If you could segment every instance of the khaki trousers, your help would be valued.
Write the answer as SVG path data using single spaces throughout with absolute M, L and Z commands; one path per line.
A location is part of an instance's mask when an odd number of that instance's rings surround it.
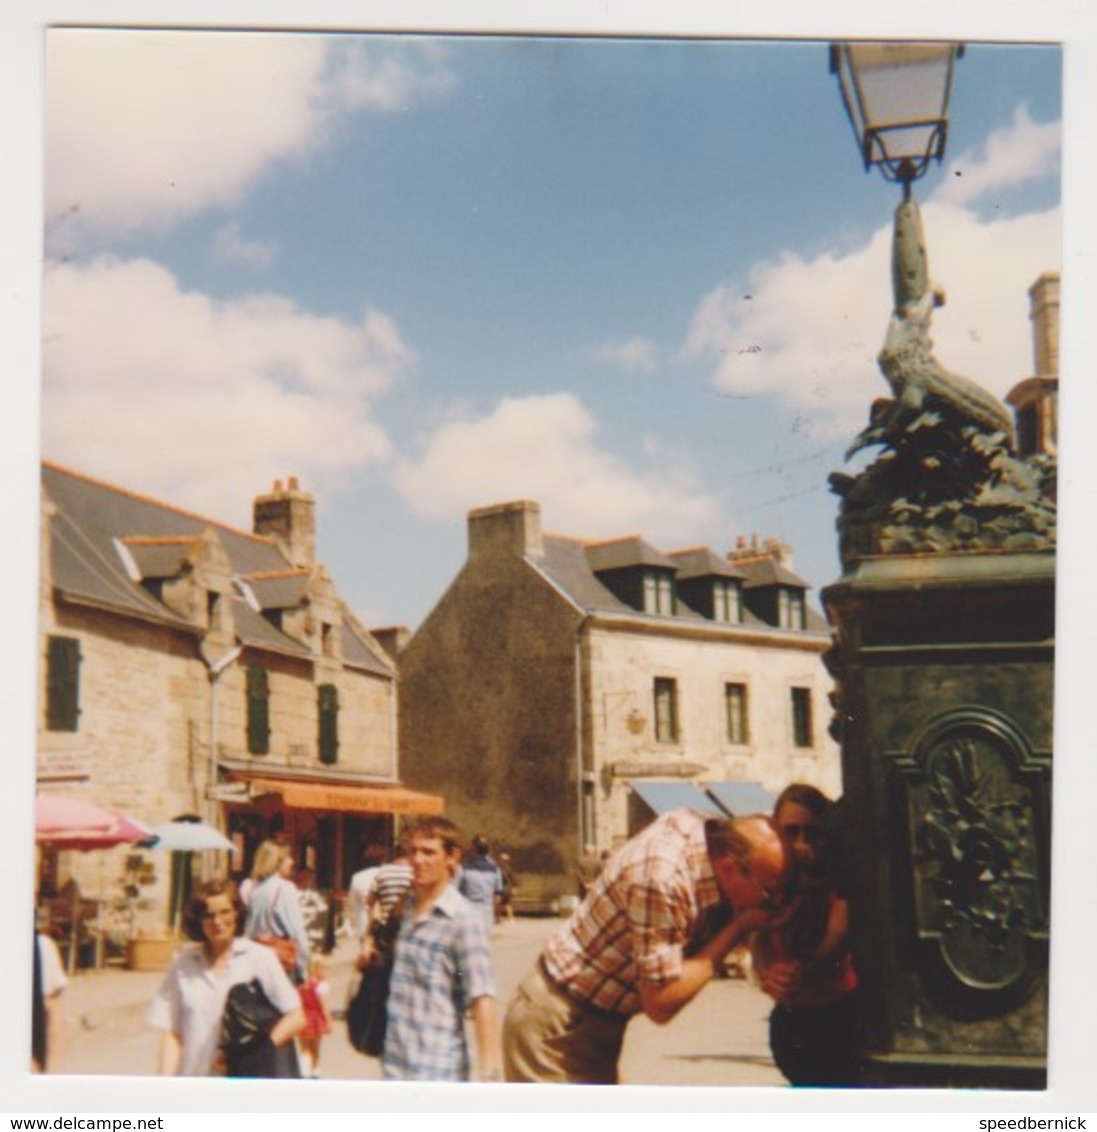
M 594 1012 L 579 1005 L 550 981 L 539 962 L 520 985 L 506 1015 L 503 1030 L 503 1054 L 506 1080 L 510 1082 L 562 1082 L 596 1084 L 616 1084 L 618 1080 L 618 1063 L 628 1019 Z

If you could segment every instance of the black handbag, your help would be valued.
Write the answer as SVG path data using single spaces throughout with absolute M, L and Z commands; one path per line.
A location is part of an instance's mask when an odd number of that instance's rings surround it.
M 383 1053 L 387 1019 L 387 1006 L 392 966 L 385 964 L 367 966 L 362 974 L 357 990 L 348 1003 L 346 1014 L 349 1042 L 359 1052 L 369 1056 L 378 1057 Z
M 301 1076 L 293 1043 L 276 1048 L 270 1037 L 271 1031 L 283 1013 L 270 1001 L 257 978 L 248 983 L 239 983 L 230 988 L 222 1017 L 221 1044 L 225 1058 L 227 1077 L 242 1077 L 296 1078 Z

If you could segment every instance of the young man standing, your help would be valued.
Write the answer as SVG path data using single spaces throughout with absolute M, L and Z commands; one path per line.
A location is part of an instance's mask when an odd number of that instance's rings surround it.
M 487 934 L 479 915 L 452 883 L 461 858 L 461 834 L 448 818 L 432 817 L 420 819 L 408 833 L 408 849 L 413 874 L 397 941 L 388 1002 L 388 1020 L 382 1064 L 385 1079 L 406 1080 L 466 1081 L 472 1076 L 464 1025 L 465 1013 L 471 1011 L 478 1080 L 501 1080 L 501 1056 L 495 1005 L 495 983 Z

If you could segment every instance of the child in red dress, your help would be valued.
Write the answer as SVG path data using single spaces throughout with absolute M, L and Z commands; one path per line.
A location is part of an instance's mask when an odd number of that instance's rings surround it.
M 304 1076 L 315 1078 L 319 1076 L 318 1070 L 322 1037 L 330 1031 L 331 1022 L 328 1004 L 329 991 L 327 958 L 314 952 L 310 960 L 308 978 L 298 989 L 306 1018 L 306 1028 L 297 1036 L 303 1061 L 302 1070 Z

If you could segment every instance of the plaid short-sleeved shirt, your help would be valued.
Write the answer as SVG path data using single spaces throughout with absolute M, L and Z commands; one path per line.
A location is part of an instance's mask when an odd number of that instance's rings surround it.
M 709 857 L 704 834 L 705 814 L 679 809 L 656 820 L 610 859 L 570 922 L 547 944 L 543 959 L 550 977 L 576 1001 L 619 1015 L 630 1016 L 640 1012 L 639 983 L 666 984 L 681 975 L 684 956 L 696 951 L 729 918 L 731 909 L 722 898 Z
M 416 921 L 414 896 L 409 893 L 396 946 L 388 1004 L 387 1027 L 382 1065 L 386 1079 L 460 1081 L 469 1079 L 471 1066 L 464 1028 L 464 1016 L 468 1006 L 478 998 L 496 995 L 488 937 L 479 914 L 451 884 L 424 918 Z

